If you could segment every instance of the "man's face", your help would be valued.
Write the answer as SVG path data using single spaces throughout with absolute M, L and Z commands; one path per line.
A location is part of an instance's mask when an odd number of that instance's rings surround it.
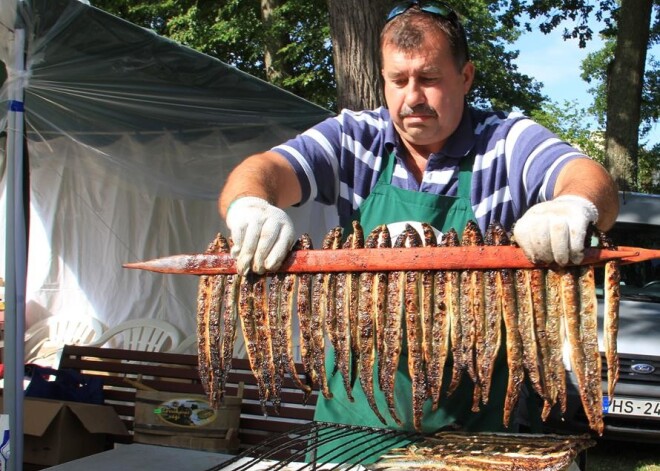
M 474 66 L 468 62 L 461 71 L 457 70 L 449 45 L 444 35 L 432 35 L 428 34 L 418 50 L 410 52 L 403 51 L 388 43 L 383 46 L 383 66 L 382 73 L 385 85 L 384 89 L 386 101 L 396 129 L 407 145 L 425 152 L 437 152 L 442 148 L 447 138 L 454 132 L 461 120 L 465 96 L 470 89 L 474 75 Z

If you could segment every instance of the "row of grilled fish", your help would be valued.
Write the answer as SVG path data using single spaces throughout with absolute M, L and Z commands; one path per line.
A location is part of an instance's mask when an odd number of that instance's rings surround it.
M 571 436 L 561 435 L 498 434 L 490 433 L 471 434 L 454 432 L 440 432 L 431 437 L 427 437 L 423 442 L 414 444 L 404 448 L 396 448 L 388 452 L 375 464 L 367 465 L 367 469 L 375 471 L 402 471 L 415 469 L 453 471 L 480 470 L 558 471 L 567 469 L 579 453 L 596 444 L 588 435 Z
M 592 429 L 602 434 L 601 360 L 598 348 L 596 291 L 593 265 L 558 269 L 517 269 L 322 273 L 307 274 L 235 275 L 207 275 L 200 278 L 198 305 L 198 339 L 200 376 L 212 404 L 220 404 L 231 361 L 239 318 L 241 323 L 248 358 L 258 383 L 263 411 L 269 401 L 278 409 L 283 378 L 287 373 L 307 396 L 316 385 L 327 399 L 333 397 L 327 382 L 328 374 L 340 374 L 349 399 L 358 379 L 373 411 L 385 425 L 385 420 L 374 399 L 374 383 L 383 391 L 392 420 L 401 424 L 395 408 L 394 384 L 404 341 L 407 345 L 408 370 L 412 381 L 414 427 L 421 431 L 422 407 L 428 399 L 437 409 L 444 394 L 452 395 L 466 374 L 474 384 L 473 411 L 488 403 L 493 367 L 501 345 L 505 344 L 509 375 L 502 421 L 505 426 L 509 424 L 526 375 L 544 402 L 543 419 L 557 403 L 563 412 L 566 406 L 566 380 L 562 359 L 564 342 L 568 343 L 573 371 L 576 375 L 583 406 Z M 435 232 L 425 223 L 421 234 L 410 225 L 392 242 L 387 226 L 378 226 L 367 236 L 356 221 L 352 232 L 342 244 L 342 230 L 336 227 L 325 236 L 322 249 L 438 246 Z M 610 397 L 619 374 L 616 347 L 618 300 L 618 268 L 616 262 L 606 264 L 605 335 Z M 453 230 L 446 231 L 439 245 L 448 247 L 462 245 L 487 246 L 510 245 L 509 234 L 496 222 L 483 235 L 475 223 L 469 222 L 461 237 Z M 295 317 L 299 326 L 301 358 L 307 380 L 303 382 L 295 372 L 292 332 Z M 229 242 L 219 233 L 206 253 L 229 253 Z M 325 370 L 326 337 L 334 351 L 335 364 L 333 372 Z M 454 361 L 450 385 L 442 384 L 444 367 L 450 357 Z M 303 234 L 294 250 L 312 250 L 311 238 Z

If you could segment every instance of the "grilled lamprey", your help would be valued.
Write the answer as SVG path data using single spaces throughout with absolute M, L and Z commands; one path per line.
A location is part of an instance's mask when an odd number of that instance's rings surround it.
M 379 361 L 379 385 L 384 394 L 390 414 L 397 424 L 403 425 L 397 414 L 394 393 L 396 373 L 398 368 L 402 346 L 403 334 L 402 321 L 405 314 L 405 296 L 406 278 L 404 272 L 392 271 L 388 273 L 387 296 L 387 304 L 386 317 L 383 330 L 383 359 Z M 402 232 L 395 240 L 393 247 L 398 248 L 404 246 L 407 236 L 406 232 Z
M 502 320 L 503 316 L 502 303 L 502 293 L 498 281 L 501 277 L 497 270 L 486 270 L 484 274 L 484 310 L 483 343 L 478 359 L 478 374 L 481 384 L 481 399 L 484 405 L 488 403 L 494 365 L 501 345 Z M 484 239 L 485 245 L 492 246 L 501 245 L 503 240 L 506 236 L 504 229 L 499 223 L 491 223 L 487 229 Z
M 359 286 L 360 274 L 352 272 L 347 274 L 346 280 L 347 288 L 345 295 L 347 298 L 347 302 L 349 318 L 350 346 L 350 360 L 351 386 L 353 387 L 358 378 L 358 360 L 359 354 L 358 335 L 358 314 Z M 363 229 L 358 221 L 352 221 L 353 230 L 349 248 L 354 249 L 363 249 L 365 240 Z
M 224 398 L 225 386 L 229 372 L 231 368 L 232 359 L 234 355 L 234 349 L 239 315 L 238 310 L 238 297 L 240 282 L 240 275 L 226 275 L 225 287 L 223 295 L 223 321 L 224 330 L 222 338 L 221 353 L 221 366 L 219 382 L 220 398 Z
M 527 373 L 533 388 L 539 396 L 545 397 L 543 386 L 541 380 L 541 367 L 539 363 L 539 353 L 535 320 L 535 310 L 533 292 L 534 288 L 533 281 L 533 270 L 524 269 L 515 271 L 515 286 L 517 299 L 519 328 L 522 340 L 523 350 L 523 365 Z
M 546 303 L 547 309 L 545 330 L 549 355 L 548 366 L 549 370 L 546 376 L 546 396 L 542 413 L 542 419 L 546 420 L 552 407 L 559 402 L 562 415 L 566 410 L 566 378 L 563 359 L 564 328 L 562 302 L 561 272 L 550 268 L 545 275 L 546 285 Z
M 481 384 L 477 375 L 476 362 L 483 349 L 484 302 L 483 279 L 483 270 L 464 270 L 460 275 L 459 321 L 461 325 L 461 331 L 459 357 L 453 359 L 459 365 L 459 369 L 467 372 L 474 385 L 474 390 L 472 410 L 475 412 L 479 410 L 479 402 L 481 398 Z M 483 237 L 479 228 L 474 221 L 468 221 L 464 230 L 461 242 L 463 246 L 478 246 L 483 245 Z
M 248 358 L 251 369 L 257 381 L 258 390 L 262 411 L 266 416 L 266 403 L 270 395 L 270 384 L 266 383 L 263 372 L 264 361 L 263 360 L 263 353 L 260 349 L 260 343 L 259 336 L 260 330 L 257 326 L 264 321 L 258 318 L 259 314 L 263 313 L 263 309 L 255 308 L 254 287 L 260 278 L 258 275 L 248 274 L 241 278 L 238 297 L 239 313 Z
M 545 405 L 541 416 L 545 420 L 558 402 L 562 413 L 566 408 L 566 378 L 562 363 L 563 345 L 567 342 L 581 400 L 591 428 L 600 434 L 603 429 L 600 357 L 598 353 L 594 266 L 564 267 L 508 268 L 504 260 L 502 268 L 423 270 L 410 269 L 379 271 L 366 266 L 356 271 L 303 271 L 299 273 L 269 273 L 265 275 L 208 275 L 200 278 L 197 310 L 200 376 L 212 404 L 218 405 L 221 400 L 233 351 L 237 318 L 241 320 L 249 364 L 256 377 L 262 409 L 270 400 L 277 412 L 284 376 L 288 373 L 307 398 L 315 385 L 326 398 L 331 398 L 324 361 L 326 332 L 335 352 L 335 373 L 340 372 L 349 398 L 357 380 L 375 414 L 385 423 L 375 399 L 380 388 L 393 421 L 402 426 L 395 396 L 395 381 L 401 355 L 405 354 L 411 382 L 413 427 L 421 431 L 423 406 L 428 398 L 434 411 L 442 402 L 442 391 L 452 395 L 461 380 L 473 382 L 472 410 L 476 411 L 489 400 L 494 365 L 505 339 L 508 380 L 501 421 L 508 427 L 519 398 L 526 372 Z M 616 347 L 619 278 L 618 263 L 609 261 L 605 267 L 606 288 L 604 341 L 608 366 L 608 392 L 611 396 L 618 370 Z M 490 224 L 485 234 L 485 246 L 478 226 L 472 221 L 465 228 L 462 245 L 494 253 L 498 247 L 510 245 L 509 236 L 499 223 Z M 387 225 L 376 226 L 365 243 L 361 225 L 356 221 L 342 248 L 354 251 L 358 260 L 365 251 L 390 247 L 391 241 Z M 419 247 L 438 245 L 432 227 L 422 223 L 422 235 L 409 224 L 395 242 L 397 254 L 409 248 L 416 255 Z M 296 311 L 300 335 L 301 357 L 307 384 L 297 374 L 293 356 L 293 323 Z M 341 243 L 341 228 L 330 230 L 323 242 L 323 250 L 339 250 Z M 460 248 L 457 232 L 451 228 L 444 234 L 439 247 Z M 220 234 L 207 250 L 208 254 L 228 253 L 229 245 Z M 443 371 L 450 358 L 454 366 L 449 385 L 443 385 Z M 294 250 L 311 250 L 311 238 L 303 234 Z
M 278 275 L 271 278 L 268 287 L 268 314 L 274 371 L 274 375 L 270 393 L 275 411 L 279 413 L 280 397 L 285 367 L 287 341 L 285 328 L 287 328 L 285 319 L 283 317 L 283 307 L 287 306 L 282 301 L 282 284 L 284 275 Z
M 347 396 L 352 401 L 352 390 L 354 383 L 357 379 L 359 348 L 357 342 L 358 316 L 359 274 L 351 272 L 337 273 L 336 309 L 337 313 L 337 335 L 335 351 L 335 370 L 339 370 L 342 375 Z M 364 249 L 364 232 L 358 221 L 352 221 L 353 232 L 346 239 L 343 248 L 348 249 Z
M 373 279 L 372 296 L 373 301 L 372 306 L 374 321 L 376 349 L 376 358 L 378 362 L 378 370 L 382 370 L 382 361 L 385 357 L 385 340 L 384 336 L 386 325 L 388 286 L 388 274 L 385 272 L 376 272 Z M 390 233 L 387 225 L 382 224 L 378 230 L 378 237 L 376 243 L 376 248 L 390 248 L 392 243 Z
M 323 311 L 325 318 L 325 329 L 331 345 L 336 352 L 338 347 L 337 338 L 337 331 L 338 327 L 337 316 L 337 274 L 333 273 L 321 273 L 321 289 L 318 309 Z M 341 248 L 342 228 L 338 226 L 329 231 L 324 238 L 323 247 L 324 250 L 335 250 Z M 337 370 L 335 361 L 335 372 Z
M 296 385 L 299 388 L 304 392 L 304 403 L 306 403 L 312 391 L 311 386 L 303 383 L 300 379 L 296 370 L 293 351 L 293 337 L 292 320 L 296 298 L 295 292 L 296 284 L 296 276 L 292 274 L 287 274 L 279 281 L 281 290 L 279 319 L 282 324 L 282 330 L 285 338 L 281 361 L 283 369 L 288 372 Z M 277 277 L 282 276 L 278 274 Z
M 310 290 L 312 303 L 309 307 L 311 314 L 310 324 L 311 332 L 311 345 L 312 353 L 311 360 L 313 373 L 320 385 L 321 391 L 325 398 L 331 398 L 332 394 L 329 389 L 325 367 L 325 336 L 324 332 L 325 320 L 325 310 L 319 308 L 320 304 L 321 292 L 322 284 L 318 278 L 311 275 L 305 276 L 301 274 L 299 283 L 311 283 Z M 301 237 L 303 250 L 312 250 L 312 241 L 308 234 L 305 234 Z M 313 283 L 314 277 L 318 283 L 315 290 Z M 327 247 L 331 246 L 331 241 L 327 240 Z
M 608 388 L 607 393 L 610 400 L 614 397 L 614 390 L 619 377 L 619 359 L 617 349 L 617 343 L 619 315 L 620 291 L 620 274 L 618 261 L 610 261 L 605 264 L 604 274 L 605 272 L 604 321 L 604 334 L 603 338 L 606 357 L 608 376 Z
M 602 434 L 604 427 L 602 406 L 601 369 L 601 359 L 598 344 L 596 287 L 593 266 L 584 266 L 579 268 L 578 286 L 580 301 L 579 321 L 581 337 L 581 347 L 584 353 L 584 374 L 586 394 L 582 397 L 583 406 L 591 429 L 595 430 L 598 434 Z
M 316 357 L 317 351 L 314 344 L 313 317 L 317 314 L 312 312 L 312 274 L 298 274 L 297 295 L 297 309 L 299 321 L 301 356 L 302 364 L 309 383 L 322 385 L 322 388 L 325 394 L 329 394 L 325 374 L 322 379 L 319 371 Z M 304 234 L 296 244 L 296 248 L 300 250 L 312 250 L 311 240 L 308 235 Z
M 426 270 L 420 273 L 420 314 L 422 330 L 422 345 L 424 362 L 427 367 L 427 375 L 428 373 L 428 366 L 431 362 L 433 353 L 432 336 L 433 317 L 434 277 L 434 272 L 430 270 Z M 437 246 L 437 239 L 433 229 L 428 223 L 422 223 L 422 228 L 423 246 L 428 247 L 432 247 Z
M 375 273 L 365 272 L 359 275 L 359 298 L 358 303 L 357 352 L 358 370 L 360 384 L 370 407 L 383 424 L 387 425 L 376 404 L 374 393 L 375 338 L 374 326 L 376 321 L 373 293 Z M 377 226 L 369 235 L 365 242 L 365 248 L 375 248 L 378 244 L 378 240 L 382 231 L 382 226 Z
M 614 389 L 619 377 L 619 362 L 617 350 L 617 340 L 619 319 L 618 318 L 620 298 L 620 278 L 619 263 L 616 259 L 605 263 L 604 272 L 604 315 L 603 340 L 607 365 L 608 377 L 608 386 L 607 393 L 610 400 L 613 398 Z M 616 249 L 611 241 L 602 231 L 599 235 L 599 245 L 603 248 Z
M 508 427 L 519 397 L 524 378 L 523 357 L 523 343 L 518 320 L 514 271 L 510 269 L 502 269 L 496 271 L 497 294 L 501 302 L 502 316 L 505 328 L 506 352 L 508 376 L 503 415 L 503 426 Z M 505 246 L 510 244 L 510 239 L 506 233 L 498 230 L 493 230 L 493 242 L 495 246 Z
M 423 406 L 428 396 L 426 377 L 424 362 L 422 322 L 420 315 L 419 273 L 415 271 L 406 271 L 405 276 L 405 294 L 404 298 L 408 355 L 408 369 L 412 384 L 413 424 L 416 431 L 422 431 Z M 407 223 L 405 231 L 406 237 L 405 247 L 418 247 L 422 245 L 422 241 L 418 232 Z
M 567 469 L 580 452 L 596 444 L 588 435 L 568 435 L 508 434 L 486 433 L 476 434 L 449 432 L 441 432 L 423 441 L 404 448 L 396 448 L 384 455 L 376 464 L 366 466 L 371 470 L 388 471 L 413 469 L 453 471 L 480 470 L 557 471 Z
M 432 407 L 435 412 L 439 406 L 445 364 L 448 356 L 450 329 L 450 312 L 452 300 L 450 298 L 450 284 L 448 280 L 449 273 L 444 271 L 438 271 L 433 274 L 433 292 L 431 330 L 430 340 L 431 344 L 431 357 L 427 364 L 427 379 L 429 386 L 429 393 L 432 403 Z M 445 237 L 440 244 L 444 244 L 448 237 Z
M 585 371 L 585 354 L 581 344 L 580 323 L 580 299 L 578 291 L 578 268 L 567 268 L 560 270 L 561 282 L 562 307 L 564 319 L 565 336 L 569 349 L 571 367 L 576 377 L 578 389 L 583 405 L 588 404 L 589 400 L 587 397 L 590 393 L 587 388 L 587 381 Z
M 460 315 L 460 272 L 456 270 L 447 270 L 445 273 L 445 284 L 447 311 L 450 324 L 450 330 L 451 352 L 453 360 L 453 365 L 451 381 L 448 390 L 447 394 L 451 395 L 459 385 L 461 380 L 463 370 L 459 360 L 461 357 L 461 340 L 463 335 L 462 326 Z M 455 247 L 459 245 L 459 240 L 457 232 L 452 228 L 444 234 L 441 246 L 446 247 Z
M 221 322 L 223 297 L 226 279 L 226 275 L 209 275 L 200 277 L 198 288 L 197 312 L 198 366 L 201 381 L 213 407 L 217 407 L 221 400 L 223 388 L 221 382 L 224 358 L 221 354 L 222 334 L 222 327 Z M 205 252 L 208 254 L 229 252 L 229 244 L 222 234 L 218 233 Z
M 265 411 L 265 399 L 270 399 L 277 403 L 280 399 L 273 397 L 273 385 L 275 377 L 275 367 L 273 359 L 272 341 L 270 325 L 268 315 L 267 284 L 267 277 L 260 276 L 253 279 L 253 304 L 254 318 L 256 323 L 258 356 L 260 363 L 261 373 L 263 384 L 267 391 L 266 395 L 261 398 Z
M 336 275 L 336 323 L 334 351 L 335 355 L 335 365 L 333 374 L 339 373 L 342 377 L 347 396 L 350 401 L 354 401 L 352 394 L 351 371 L 350 363 L 351 359 L 351 354 L 350 307 L 351 290 L 348 281 L 348 273 L 342 272 Z M 342 247 L 349 248 L 352 240 L 352 234 L 350 234 Z

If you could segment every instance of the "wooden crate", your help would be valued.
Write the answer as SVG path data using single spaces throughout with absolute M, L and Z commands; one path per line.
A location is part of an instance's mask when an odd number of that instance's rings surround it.
M 122 443 L 133 443 L 136 389 L 148 388 L 159 391 L 179 394 L 205 394 L 197 369 L 198 361 L 197 355 L 162 352 L 149 352 L 75 345 L 65 345 L 60 362 L 60 368 L 70 368 L 92 377 L 102 378 L 104 385 L 105 404 L 113 407 L 131 433 L 127 439 L 114 439 Z M 239 385 L 244 384 L 239 434 L 241 450 L 260 444 L 271 436 L 287 432 L 313 420 L 314 412 L 319 393 L 317 386 L 305 403 L 303 393 L 290 377 L 286 377 L 282 385 L 281 404 L 278 412 L 269 403 L 266 417 L 260 404 L 257 382 L 247 359 L 232 358 L 232 367 L 227 379 L 227 395 L 238 395 Z M 303 365 L 297 362 L 296 369 L 300 380 L 305 382 Z M 277 454 L 276 459 L 290 459 L 291 449 Z

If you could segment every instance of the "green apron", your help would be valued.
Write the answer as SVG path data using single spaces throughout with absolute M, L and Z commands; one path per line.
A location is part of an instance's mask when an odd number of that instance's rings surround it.
M 470 190 L 474 155 L 461 159 L 457 197 L 450 197 L 401 189 L 390 185 L 396 159 L 393 153 L 389 157 L 386 167 L 369 196 L 365 200 L 359 209 L 357 216 L 367 235 L 376 225 L 407 221 L 427 222 L 444 233 L 453 227 L 460 235 L 468 220 L 475 218 L 470 202 Z M 443 389 L 438 410 L 433 413 L 431 401 L 427 400 L 424 406 L 423 433 L 432 433 L 444 427 L 454 424 L 467 431 L 503 431 L 502 414 L 508 374 L 504 355 L 500 354 L 495 365 L 488 405 L 482 406 L 479 413 L 472 413 L 473 383 L 465 373 L 459 387 L 450 397 L 446 397 L 446 388 L 450 382 L 452 366 L 450 357 L 444 371 Z M 314 420 L 318 421 L 376 427 L 384 427 L 369 405 L 358 380 L 351 391 L 355 402 L 349 402 L 340 374 L 337 373 L 328 380 L 334 398 L 327 400 L 320 394 L 316 407 Z M 395 385 L 396 410 L 404 424 L 403 429 L 413 432 L 411 380 L 408 370 L 407 354 L 404 348 L 399 362 Z M 374 387 L 376 402 L 381 413 L 388 423 L 387 428 L 400 429 L 390 416 L 384 396 L 378 387 L 377 381 L 378 373 L 374 371 Z M 336 449 L 340 444 L 336 440 L 325 449 L 321 447 L 318 452 L 320 457 L 331 449 Z M 334 353 L 327 355 L 327 371 L 332 373 L 334 366 Z M 332 462 L 352 461 L 334 455 Z M 354 447 L 350 454 L 356 454 Z

